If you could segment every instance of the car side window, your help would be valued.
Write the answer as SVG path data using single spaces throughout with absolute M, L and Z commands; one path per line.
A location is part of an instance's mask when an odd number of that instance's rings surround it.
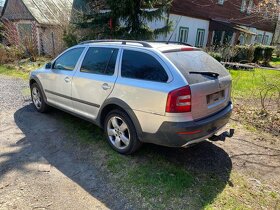
M 129 50 L 124 50 L 123 55 L 122 62 L 122 66 L 121 73 L 122 77 L 137 79 L 152 81 L 159 82 L 167 82 L 168 80 L 168 76 L 165 70 L 158 60 L 157 60 L 152 56 L 146 53 L 137 51 Z
M 63 70 L 67 70 L 71 71 L 74 70 L 75 67 L 84 49 L 83 47 L 79 48 L 75 48 L 68 51 L 63 54 L 55 61 L 53 65 L 53 69 Z
M 81 70 L 80 69 L 81 72 L 97 74 L 109 75 L 113 75 L 115 70 L 115 66 L 118 53 L 118 49 L 108 48 L 94 47 L 90 47 L 92 48 L 89 48 L 82 63 Z

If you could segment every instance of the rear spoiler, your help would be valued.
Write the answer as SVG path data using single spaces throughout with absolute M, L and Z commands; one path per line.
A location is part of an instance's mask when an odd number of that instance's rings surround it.
M 179 48 L 167 50 L 160 51 L 163 53 L 179 52 L 184 51 L 202 51 L 202 49 L 193 47 L 181 47 L 183 48 Z

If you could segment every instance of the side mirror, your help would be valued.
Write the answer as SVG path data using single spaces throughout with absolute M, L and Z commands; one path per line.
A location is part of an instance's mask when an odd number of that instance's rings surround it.
M 52 63 L 50 62 L 45 65 L 45 69 L 51 69 L 52 67 Z

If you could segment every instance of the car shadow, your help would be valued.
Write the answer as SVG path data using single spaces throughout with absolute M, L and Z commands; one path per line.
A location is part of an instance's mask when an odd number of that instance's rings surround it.
M 100 155 L 98 151 L 103 149 L 92 148 L 87 145 L 81 144 L 76 136 L 61 120 L 65 118 L 71 118 L 71 123 L 85 123 L 84 121 L 61 111 L 53 109 L 47 114 L 40 114 L 29 104 L 14 112 L 14 121 L 25 137 L 18 141 L 15 146 L 22 148 L 16 152 L 8 154 L 3 154 L 7 159 L 0 172 L 0 178 L 15 166 L 19 170 L 25 170 L 25 165 L 31 162 L 36 162 L 42 158 L 46 159 L 49 164 L 57 169 L 69 178 L 79 185 L 91 195 L 103 203 L 109 208 L 114 209 L 133 209 L 138 208 L 131 200 L 125 199 L 122 194 L 118 193 L 118 189 L 114 185 L 104 169 L 104 163 L 101 159 L 106 159 L 106 156 Z M 229 182 L 230 175 L 232 168 L 232 163 L 228 154 L 221 148 L 207 141 L 193 147 L 185 149 L 181 148 L 168 148 L 149 144 L 145 144 L 139 152 L 132 156 L 125 157 L 137 160 L 149 158 L 153 158 L 153 154 L 162 158 L 166 161 L 188 171 L 199 178 L 195 183 L 199 189 L 198 193 L 205 193 L 201 183 L 207 184 L 209 176 L 217 178 L 218 184 L 213 187 L 216 189 L 206 192 L 206 197 L 198 202 L 197 208 L 202 208 L 213 201 Z M 92 135 L 97 137 L 101 133 L 100 129 L 94 129 Z M 17 164 L 11 164 L 17 161 Z M 72 138 L 71 142 L 68 138 Z

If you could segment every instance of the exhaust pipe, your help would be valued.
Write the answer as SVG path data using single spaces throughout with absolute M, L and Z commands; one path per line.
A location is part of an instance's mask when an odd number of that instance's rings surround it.
M 234 129 L 230 129 L 229 132 L 227 131 L 224 132 L 219 135 L 214 135 L 208 139 L 211 141 L 225 141 L 225 140 L 227 137 L 230 138 L 234 135 L 235 130 Z

